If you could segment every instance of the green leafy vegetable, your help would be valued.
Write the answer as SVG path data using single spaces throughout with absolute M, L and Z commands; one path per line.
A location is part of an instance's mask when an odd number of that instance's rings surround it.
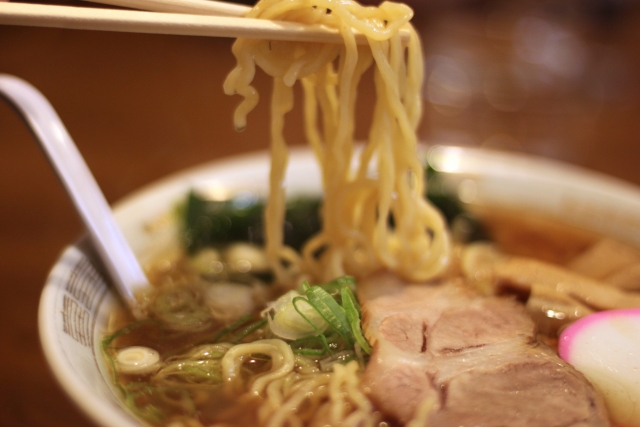
M 356 289 L 356 281 L 354 277 L 346 275 L 335 279 L 332 281 L 325 284 L 321 284 L 317 285 L 323 289 L 328 293 L 333 296 L 339 295 L 342 287 L 347 286 L 354 293 Z
M 119 338 L 127 335 L 143 326 L 158 323 L 156 320 L 146 319 L 131 324 L 102 339 L 101 346 L 103 352 L 112 371 L 114 384 L 118 387 L 123 396 L 123 401 L 130 410 L 141 418 L 153 424 L 157 424 L 166 419 L 166 415 L 154 402 L 167 403 L 177 411 L 191 415 L 195 412 L 195 405 L 189 391 L 180 388 L 156 386 L 145 382 L 130 382 L 123 386 L 119 380 L 119 376 L 114 359 L 111 353 L 114 341 Z
M 121 389 L 124 394 L 125 390 L 120 385 L 118 379 L 118 370 L 117 372 L 115 361 L 110 351 L 112 343 L 119 337 L 126 335 L 143 326 L 156 322 L 155 320 L 149 319 L 144 319 L 132 323 L 108 336 L 104 337 L 101 342 L 101 348 L 112 372 L 114 384 Z
M 294 340 L 307 337 L 314 334 L 322 333 L 328 326 L 328 325 L 314 307 L 298 291 L 292 290 L 282 295 L 275 301 L 269 304 L 269 311 L 270 315 L 268 318 L 270 330 L 278 337 L 289 340 Z
M 221 339 L 241 326 L 246 323 L 253 317 L 250 313 L 243 316 L 235 322 L 219 331 L 214 336 L 211 340 L 212 343 L 217 343 L 221 341 Z
M 179 360 L 169 363 L 158 372 L 154 377 L 155 382 L 163 381 L 164 382 L 170 382 L 177 385 L 183 384 L 214 385 L 218 385 L 222 383 L 222 378 L 220 361 L 215 359 L 206 359 L 204 360 Z
M 291 298 L 291 303 L 296 312 L 297 318 L 289 315 L 290 322 L 297 322 L 295 326 L 296 330 L 305 331 L 306 335 L 292 341 L 279 333 L 281 329 L 279 325 L 274 325 L 275 320 L 282 311 L 289 310 L 289 305 L 284 304 L 284 296 L 270 308 L 276 312 L 268 315 L 272 333 L 288 341 L 294 353 L 305 356 L 316 357 L 326 356 L 322 363 L 326 367 L 334 363 L 346 363 L 347 360 L 358 359 L 362 366 L 365 362 L 365 355 L 361 352 L 371 354 L 371 347 L 362 333 L 361 322 L 361 310 L 354 293 L 356 286 L 356 280 L 350 276 L 344 276 L 327 283 L 310 286 L 307 282 L 303 282 L 301 290 L 304 296 L 294 291 L 284 295 L 298 295 Z M 318 319 L 323 319 L 323 323 L 329 327 L 325 329 L 317 327 Z M 306 322 L 304 326 L 296 326 L 299 322 Z
M 125 404 L 139 417 L 151 423 L 157 424 L 167 419 L 167 412 L 174 412 L 191 416 L 196 412 L 196 407 L 190 392 L 182 388 L 176 387 L 168 387 L 156 386 L 142 382 L 130 382 L 126 387 Z M 164 412 L 159 409 L 155 402 L 161 404 L 164 408 Z
M 341 289 L 342 302 L 348 319 L 352 334 L 354 335 L 355 339 L 361 347 L 367 354 L 371 354 L 371 348 L 368 343 L 363 334 L 361 326 L 361 309 L 353 293 L 349 287 L 344 286 Z
M 318 353 L 319 354 L 332 353 L 326 338 L 322 331 L 318 328 L 316 324 L 309 319 L 305 314 L 297 305 L 302 301 L 308 305 L 319 313 L 317 309 L 309 300 L 302 297 L 297 297 L 292 300 L 293 307 L 296 311 L 313 329 L 316 333 L 316 336 L 319 340 L 323 346 L 322 353 L 319 353 L 320 350 L 311 349 L 307 349 L 304 351 L 308 354 Z
M 149 307 L 150 315 L 161 322 L 169 329 L 179 331 L 193 331 L 206 329 L 212 322 L 210 310 L 199 295 L 197 290 L 186 287 L 174 287 L 172 288 L 162 289 L 153 299 Z
M 319 286 L 307 286 L 305 292 L 310 304 L 312 305 L 331 327 L 345 339 L 352 346 L 355 340 L 351 331 L 345 310 L 329 293 Z
M 238 241 L 242 241 L 260 244 L 264 243 L 263 215 L 265 202 L 255 195 L 243 193 L 224 201 L 211 201 L 192 192 L 188 196 L 186 203 L 177 210 L 184 225 L 184 241 L 188 252 L 193 254 L 203 247 L 219 246 Z M 427 180 L 427 197 L 443 214 L 454 231 L 454 237 L 461 241 L 467 242 L 489 239 L 487 234 L 480 223 L 470 213 L 466 212 L 456 193 L 447 188 L 441 174 L 429 166 L 425 169 L 425 180 Z M 308 239 L 319 231 L 321 227 L 320 211 L 321 203 L 320 197 L 296 197 L 287 201 L 284 229 L 284 243 L 298 251 Z M 393 218 L 389 218 L 389 222 L 393 225 Z
M 192 254 L 204 247 L 225 245 L 232 242 L 241 241 L 259 244 L 264 243 L 264 235 L 263 214 L 265 206 L 265 202 L 254 195 L 242 193 L 229 200 L 221 201 L 211 201 L 192 192 L 188 195 L 186 206 L 177 211 L 183 217 L 184 231 L 184 241 L 188 252 Z M 284 229 L 284 243 L 298 250 L 304 245 L 302 244 L 320 229 L 319 211 L 321 202 L 319 197 L 298 197 L 287 201 Z
M 267 319 L 259 319 L 243 327 L 239 330 L 234 333 L 229 339 L 230 343 L 236 344 L 240 343 L 246 337 L 258 329 L 262 327 L 267 323 Z
M 144 382 L 130 382 L 123 390 L 125 394 L 124 402 L 137 416 L 151 423 L 158 423 L 165 419 L 164 415 L 156 405 L 149 403 L 143 404 L 139 403 L 142 397 L 150 397 L 156 388 Z
M 293 341 L 289 343 L 294 353 L 309 356 L 324 356 L 333 354 L 331 347 L 335 345 L 340 339 L 338 334 L 332 333 L 325 334 L 321 332 L 319 335 L 308 337 Z

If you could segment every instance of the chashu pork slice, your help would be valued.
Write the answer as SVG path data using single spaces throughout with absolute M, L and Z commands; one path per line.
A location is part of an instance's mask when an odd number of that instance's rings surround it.
M 521 305 L 514 300 L 480 296 L 461 283 L 455 281 L 437 285 L 407 285 L 393 275 L 382 274 L 359 283 L 359 296 L 363 310 L 363 330 L 374 349 L 363 379 L 363 387 L 383 413 L 404 424 L 414 419 L 418 406 L 430 398 L 437 404 L 428 415 L 426 425 L 436 427 L 566 427 L 609 426 L 603 400 L 583 376 L 559 358 L 553 351 L 537 340 L 535 326 Z

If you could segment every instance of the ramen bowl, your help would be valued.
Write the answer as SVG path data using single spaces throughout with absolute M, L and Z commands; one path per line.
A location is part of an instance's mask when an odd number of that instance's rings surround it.
M 443 184 L 448 190 L 459 195 L 462 201 L 479 206 L 495 207 L 534 213 L 640 247 L 640 189 L 621 181 L 573 166 L 530 156 L 483 150 L 452 147 L 432 147 L 426 155 L 432 167 L 441 173 Z M 143 424 L 132 415 L 120 401 L 101 350 L 100 342 L 106 331 L 109 314 L 118 304 L 118 299 L 100 262 L 87 239 L 83 238 L 66 248 L 51 271 L 41 297 L 39 312 L 39 333 L 46 358 L 62 388 L 71 398 L 97 425 L 113 427 L 131 427 Z M 117 204 L 114 208 L 116 219 L 133 249 L 143 264 L 156 256 L 165 248 L 175 246 L 178 236 L 177 228 L 170 218 L 175 207 L 192 188 L 218 198 L 247 191 L 263 196 L 267 194 L 269 159 L 266 151 L 203 165 L 169 177 L 139 190 Z M 288 193 L 320 193 L 320 175 L 312 153 L 305 149 L 292 150 L 286 181 Z

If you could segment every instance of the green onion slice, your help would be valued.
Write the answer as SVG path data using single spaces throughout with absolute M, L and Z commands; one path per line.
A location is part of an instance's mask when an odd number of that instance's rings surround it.
M 312 304 L 309 300 L 299 296 L 292 299 L 293 306 L 297 313 L 316 331 L 317 335 L 325 349 L 322 351 L 332 354 L 332 352 L 324 335 L 315 324 L 304 315 L 302 311 L 298 308 L 297 304 L 301 301 L 303 301 L 308 304 L 312 307 L 322 316 L 322 314 L 316 306 Z
M 342 303 L 353 335 L 364 352 L 371 355 L 371 348 L 363 334 L 361 326 L 361 309 L 353 293 L 349 287 L 343 286 L 341 290 Z
M 335 330 L 352 346 L 355 342 L 354 337 L 349 326 L 349 322 L 345 311 L 329 293 L 319 286 L 314 286 L 308 287 L 308 284 L 305 290 L 309 302 L 333 329 Z

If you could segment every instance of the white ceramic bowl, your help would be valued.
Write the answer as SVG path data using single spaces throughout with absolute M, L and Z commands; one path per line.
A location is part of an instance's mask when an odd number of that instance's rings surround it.
M 429 156 L 431 164 L 446 175 L 446 184 L 453 190 L 461 189 L 464 197 L 476 203 L 530 210 L 640 246 L 640 189 L 624 182 L 568 165 L 521 155 L 447 147 L 432 148 Z M 50 273 L 40 300 L 39 321 L 40 337 L 46 358 L 62 387 L 86 414 L 99 425 L 111 427 L 129 427 L 142 425 L 121 404 L 110 382 L 99 344 L 106 328 L 107 315 L 117 300 L 87 240 L 81 240 L 66 249 Z M 269 164 L 266 152 L 204 165 L 167 178 L 132 194 L 115 207 L 116 218 L 136 254 L 143 262 L 175 239 L 175 230 L 170 227 L 156 227 L 150 232 L 148 225 L 163 217 L 192 188 L 222 194 L 248 190 L 266 194 Z M 300 149 L 292 151 L 287 179 L 290 192 L 309 191 L 318 192 L 320 183 L 318 169 L 309 150 Z

